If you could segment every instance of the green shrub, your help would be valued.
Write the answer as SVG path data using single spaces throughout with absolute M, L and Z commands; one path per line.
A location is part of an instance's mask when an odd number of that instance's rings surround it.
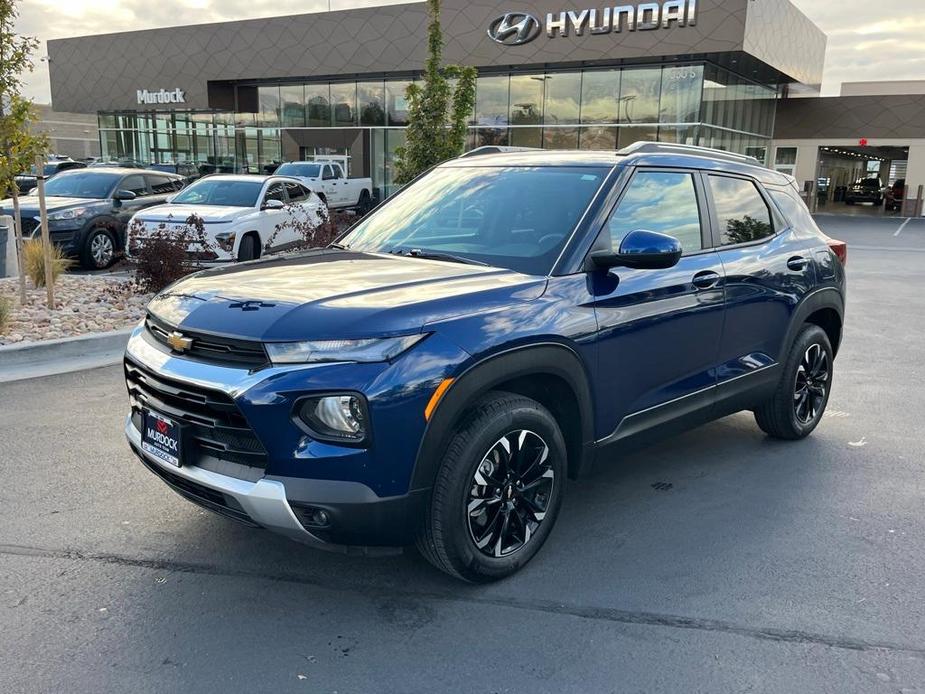
M 24 242 L 22 263 L 25 274 L 29 277 L 36 288 L 44 287 L 46 282 L 45 271 L 44 244 L 41 240 L 33 239 Z M 51 244 L 51 283 L 53 287 L 59 276 L 71 266 L 73 261 L 65 256 L 57 245 Z

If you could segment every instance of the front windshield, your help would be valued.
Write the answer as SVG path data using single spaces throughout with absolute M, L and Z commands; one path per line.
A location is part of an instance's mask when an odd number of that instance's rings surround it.
M 71 197 L 93 199 L 104 199 L 110 196 L 116 183 L 122 178 L 120 174 L 100 172 L 79 171 L 81 172 L 64 172 L 48 180 L 45 186 L 46 195 L 52 197 Z
M 315 178 L 319 177 L 321 166 L 317 164 L 303 163 L 286 163 L 279 167 L 275 173 L 278 175 L 283 175 L 300 177 Z
M 529 274 L 547 275 L 565 243 L 610 170 L 603 167 L 560 167 L 546 166 L 490 167 L 440 167 L 419 180 L 358 225 L 341 243 L 352 250 L 375 252 L 448 254 Z
M 203 179 L 186 188 L 173 199 L 173 204 L 192 204 L 235 207 L 254 207 L 263 186 L 263 180 L 248 181 L 244 180 L 212 179 Z

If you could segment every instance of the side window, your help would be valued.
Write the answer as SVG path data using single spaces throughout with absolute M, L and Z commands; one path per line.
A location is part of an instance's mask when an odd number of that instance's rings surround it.
M 278 182 L 272 184 L 268 189 L 264 199 L 264 201 L 275 200 L 286 202 L 286 200 L 282 183 Z
M 774 235 L 774 230 L 770 210 L 754 183 L 749 180 L 711 175 L 709 180 L 715 205 L 721 236 L 721 245 L 733 245 L 762 239 Z
M 333 179 L 343 179 L 343 172 L 339 166 L 331 166 L 332 174 Z
M 166 195 L 172 193 L 177 189 L 175 185 L 175 180 L 165 176 L 152 176 L 147 176 L 152 193 L 156 195 Z
M 328 165 L 323 166 L 322 180 L 329 180 L 334 178 L 332 171 L 332 167 Z
M 680 241 L 685 252 L 693 252 L 702 249 L 701 220 L 693 174 L 687 173 L 641 171 L 634 176 L 626 192 L 608 221 L 613 250 L 617 250 L 626 234 L 635 230 L 655 231 L 673 236 Z
M 127 190 L 133 192 L 137 196 L 143 196 L 149 194 L 148 188 L 142 175 L 136 174 L 127 176 L 123 179 L 118 188 L 120 190 Z
M 810 233 L 817 233 L 817 226 L 804 202 L 795 193 L 791 194 L 787 192 L 776 190 L 771 190 L 770 195 L 779 208 L 790 225 L 800 231 Z
M 295 182 L 285 182 L 285 186 L 289 201 L 292 202 L 302 202 L 306 199 L 307 191 L 299 184 Z

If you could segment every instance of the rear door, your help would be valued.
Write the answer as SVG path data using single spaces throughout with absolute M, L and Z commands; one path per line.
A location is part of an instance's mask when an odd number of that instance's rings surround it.
M 669 234 L 681 240 L 684 255 L 675 267 L 665 270 L 614 268 L 608 273 L 589 273 L 589 288 L 599 328 L 598 340 L 599 365 L 595 383 L 600 425 L 613 432 L 607 439 L 616 440 L 679 417 L 704 419 L 712 406 L 724 307 L 722 262 L 711 246 L 709 216 L 699 171 L 638 168 L 609 216 L 602 233 L 608 234 L 614 251 L 630 231 L 641 229 Z
M 775 383 L 779 365 L 790 345 L 783 345 L 796 305 L 812 290 L 815 280 L 814 247 L 819 241 L 790 227 L 761 185 L 750 177 L 712 173 L 704 175 L 715 229 L 714 242 L 725 271 L 726 315 L 720 350 L 720 397 L 730 397 L 751 392 L 756 387 Z

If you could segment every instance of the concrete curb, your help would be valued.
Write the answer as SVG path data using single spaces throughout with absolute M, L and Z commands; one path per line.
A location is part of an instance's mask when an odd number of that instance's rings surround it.
M 116 331 L 89 334 L 65 338 L 37 342 L 21 343 L 0 346 L 0 383 L 91 368 L 117 363 L 121 358 L 134 327 Z

